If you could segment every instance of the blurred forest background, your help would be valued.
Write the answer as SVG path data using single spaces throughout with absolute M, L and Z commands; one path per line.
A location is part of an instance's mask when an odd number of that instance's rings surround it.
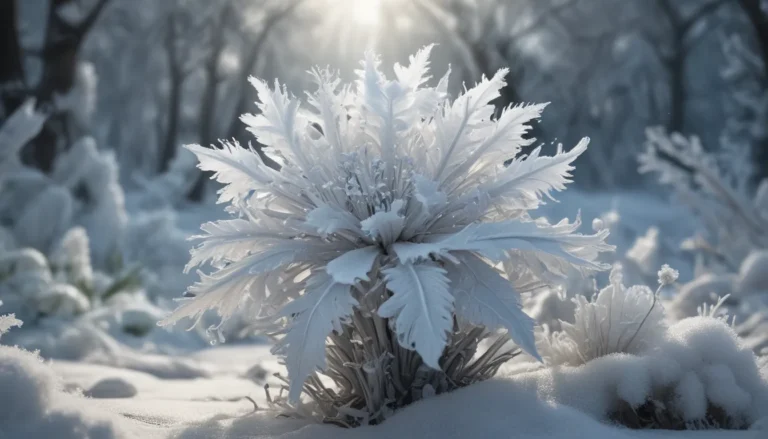
M 0 0 L 0 122 L 31 97 L 48 117 L 42 130 L 22 151 L 23 162 L 50 174 L 56 158 L 87 133 L 100 150 L 114 150 L 123 187 L 161 187 L 159 197 L 170 203 L 207 200 L 212 189 L 181 146 L 186 143 L 213 144 L 220 138 L 234 138 L 245 144 L 253 140 L 238 119 L 239 114 L 255 111 L 254 94 L 247 77 L 281 78 L 297 96 L 310 85 L 306 71 L 315 64 L 335 66 L 348 78 L 367 47 L 380 52 L 385 66 L 404 59 L 426 43 L 437 42 L 432 70 L 438 75 L 451 65 L 453 93 L 502 67 L 510 67 L 507 89 L 498 106 L 516 102 L 552 102 L 535 134 L 541 142 L 572 146 L 581 135 L 593 138 L 587 154 L 577 164 L 576 185 L 589 191 L 644 187 L 649 181 L 638 173 L 637 155 L 642 151 L 647 127 L 660 126 L 667 131 L 699 136 L 705 149 L 722 155 L 724 162 L 752 163 L 753 170 L 743 184 L 753 184 L 768 171 L 768 9 L 762 0 L 95 0 Z

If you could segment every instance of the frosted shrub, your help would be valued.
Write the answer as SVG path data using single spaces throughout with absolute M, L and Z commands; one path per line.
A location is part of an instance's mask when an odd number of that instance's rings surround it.
M 131 281 L 131 275 L 110 270 L 115 279 L 93 268 L 109 269 L 107 262 L 121 251 L 119 246 L 127 218 L 122 189 L 119 185 L 117 164 L 110 152 L 99 151 L 93 139 L 85 136 L 56 157 L 51 175 L 23 165 L 19 157 L 22 148 L 39 133 L 46 116 L 34 110 L 34 101 L 28 101 L 0 125 L 0 298 L 6 300 L 8 306 L 30 323 L 42 316 L 74 317 L 91 309 L 94 299 L 103 299 L 115 292 L 135 286 Z M 103 280 L 98 286 L 95 278 Z
M 395 65 L 396 80 L 385 79 L 374 54 L 367 54 L 354 85 L 343 85 L 329 70 L 312 71 L 318 89 L 309 95 L 306 109 L 277 82 L 272 90 L 262 80 L 251 80 L 258 92 L 260 113 L 241 117 L 263 145 L 265 154 L 280 165 L 280 171 L 267 167 L 256 152 L 224 141 L 222 148 L 187 147 L 199 157 L 201 169 L 215 172 L 215 178 L 224 185 L 219 198 L 237 218 L 202 225 L 201 245 L 193 250 L 189 268 L 209 262 L 216 270 L 188 289 L 191 297 L 161 324 L 170 324 L 188 316 L 199 320 L 206 310 L 215 308 L 224 320 L 232 316 L 244 299 L 256 302 L 255 327 L 279 338 L 272 351 L 283 358 L 288 369 L 289 401 L 296 404 L 305 390 L 327 421 L 350 425 L 383 420 L 392 410 L 428 395 L 459 387 L 492 375 L 499 364 L 513 355 L 505 337 L 492 342 L 488 350 L 477 353 L 479 341 L 502 330 L 522 349 L 537 358 L 532 320 L 521 311 L 519 295 L 571 274 L 605 268 L 595 260 L 600 252 L 612 249 L 604 243 L 607 230 L 589 236 L 575 233 L 581 221 L 552 224 L 528 216 L 552 190 L 563 190 L 575 159 L 585 151 L 589 139 L 582 140 L 574 149 L 545 158 L 537 148 L 528 156 L 515 157 L 523 145 L 531 144 L 524 136 L 545 105 L 518 105 L 507 108 L 495 119 L 492 102 L 499 95 L 506 69 L 466 91 L 453 102 L 446 100 L 447 75 L 433 88 L 427 86 L 429 48 L 410 58 L 410 66 Z M 336 386 L 328 388 L 317 374 L 321 370 Z M 506 274 L 498 265 L 505 261 Z
M 576 305 L 574 323 L 561 322 L 561 331 L 550 333 L 546 328 L 539 336 L 538 344 L 539 350 L 548 364 L 577 366 L 601 357 L 616 353 L 639 354 L 655 348 L 663 338 L 665 333 L 664 312 L 654 292 L 645 286 L 624 287 L 621 267 L 617 265 L 612 270 L 609 277 L 610 285 L 604 288 L 591 300 L 581 294 L 572 299 Z M 665 283 L 674 277 L 674 271 L 667 266 L 658 273 Z
M 646 151 L 640 156 L 640 173 L 654 172 L 658 174 L 660 183 L 672 186 L 677 197 L 688 206 L 700 218 L 704 228 L 702 235 L 687 241 L 685 248 L 696 251 L 702 266 L 709 271 L 736 272 L 747 255 L 752 251 L 768 248 L 768 179 L 761 182 L 754 194 L 750 193 L 746 184 L 742 182 L 744 175 L 751 175 L 751 170 L 724 166 L 718 163 L 729 163 L 706 151 L 697 137 L 686 138 L 677 133 L 667 134 L 662 128 L 647 129 Z

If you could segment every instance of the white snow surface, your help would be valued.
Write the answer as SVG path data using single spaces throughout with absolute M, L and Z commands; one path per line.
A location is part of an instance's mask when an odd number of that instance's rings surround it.
M 602 423 L 575 408 L 541 399 L 529 384 L 538 377 L 536 372 L 521 375 L 526 379 L 501 377 L 448 394 L 437 396 L 408 407 L 381 425 L 347 430 L 334 426 L 317 424 L 303 420 L 278 418 L 276 412 L 267 409 L 262 384 L 240 377 L 250 365 L 260 361 L 267 370 L 276 370 L 277 365 L 268 356 L 268 349 L 246 345 L 213 347 L 191 357 L 218 370 L 218 374 L 207 378 L 187 380 L 163 380 L 144 373 L 110 367 L 60 361 L 46 364 L 33 354 L 9 347 L 0 347 L 0 389 L 6 402 L 0 411 L 0 438 L 138 438 L 155 439 L 178 438 L 264 439 L 277 438 L 313 439 L 350 438 L 535 438 L 636 438 L 641 437 L 758 438 L 765 433 L 758 430 L 746 431 L 671 432 L 627 430 Z M 137 392 L 133 398 L 85 398 L 77 393 L 78 388 L 88 387 L 107 378 L 121 380 L 134 386 Z M 254 406 L 245 396 L 253 398 L 262 409 L 254 410 Z

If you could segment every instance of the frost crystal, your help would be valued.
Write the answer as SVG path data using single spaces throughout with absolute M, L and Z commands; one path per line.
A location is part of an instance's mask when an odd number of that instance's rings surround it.
M 664 264 L 658 272 L 658 278 L 659 284 L 663 286 L 670 285 L 674 284 L 677 280 L 679 276 L 679 272 L 671 267 L 667 264 Z
M 376 315 L 387 320 L 393 338 L 405 349 L 418 353 L 426 366 L 440 370 L 440 359 L 451 335 L 465 324 L 503 330 L 525 351 L 537 358 L 532 319 L 521 311 L 519 295 L 576 269 L 584 273 L 605 268 L 596 260 L 599 253 L 613 249 L 604 243 L 608 230 L 589 235 L 575 233 L 581 221 L 552 223 L 532 219 L 527 213 L 568 182 L 573 161 L 587 149 L 586 137 L 574 149 L 545 158 L 537 147 L 527 156 L 517 156 L 522 146 L 532 143 L 525 135 L 546 105 L 518 105 L 505 108 L 495 119 L 493 102 L 505 84 L 506 69 L 481 82 L 450 103 L 447 98 L 448 74 L 433 88 L 427 86 L 430 47 L 411 57 L 409 66 L 395 65 L 395 80 L 384 78 L 376 56 L 367 53 L 354 85 L 344 86 L 330 70 L 312 70 L 318 90 L 308 95 L 308 109 L 276 82 L 274 88 L 252 77 L 259 99 L 259 113 L 241 118 L 264 147 L 264 153 L 280 165 L 280 171 L 267 167 L 256 152 L 225 141 L 217 150 L 194 145 L 187 147 L 199 157 L 201 169 L 214 172 L 217 180 L 225 185 L 218 202 L 229 203 L 237 218 L 204 224 L 200 245 L 193 250 L 188 269 L 209 262 L 219 270 L 189 288 L 193 296 L 160 324 L 171 324 L 185 317 L 197 318 L 214 307 L 224 319 L 231 317 L 245 297 L 254 300 L 259 311 L 254 318 L 261 331 L 282 335 L 272 351 L 284 357 L 289 375 L 291 401 L 297 402 L 306 379 L 326 367 L 326 340 L 331 333 L 344 334 L 358 311 L 364 316 Z M 499 263 L 506 263 L 507 273 L 501 271 Z

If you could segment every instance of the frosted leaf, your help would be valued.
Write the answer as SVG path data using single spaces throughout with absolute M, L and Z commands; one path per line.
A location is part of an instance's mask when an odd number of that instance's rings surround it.
M 536 349 L 533 329 L 535 321 L 522 311 L 519 294 L 513 288 L 509 281 L 505 279 L 493 268 L 472 254 L 459 254 L 457 265 L 449 268 L 449 277 L 452 291 L 455 297 L 456 314 L 476 325 L 484 326 L 492 330 L 503 328 L 517 345 L 535 358 L 541 360 Z
M 381 254 L 379 246 L 371 246 L 353 250 L 345 253 L 332 261 L 328 263 L 326 270 L 338 284 L 354 285 L 358 280 L 369 281 L 368 273 L 375 261 Z
M 304 381 L 312 372 L 325 369 L 325 340 L 332 330 L 341 333 L 343 323 L 348 318 L 357 302 L 351 295 L 349 286 L 336 283 L 327 275 L 320 274 L 312 278 L 305 294 L 289 303 L 282 309 L 280 316 L 289 317 L 291 322 L 286 334 L 272 349 L 272 353 L 284 356 L 291 381 L 289 397 L 292 402 L 298 402 Z
M 450 293 L 445 270 L 433 263 L 426 262 L 419 264 L 400 264 L 392 268 L 383 270 L 389 289 L 395 294 L 379 307 L 378 314 L 385 318 L 394 318 L 399 343 L 405 348 L 416 350 L 427 365 L 435 369 L 440 369 L 438 361 L 447 341 L 447 334 L 453 326 L 453 297 Z

